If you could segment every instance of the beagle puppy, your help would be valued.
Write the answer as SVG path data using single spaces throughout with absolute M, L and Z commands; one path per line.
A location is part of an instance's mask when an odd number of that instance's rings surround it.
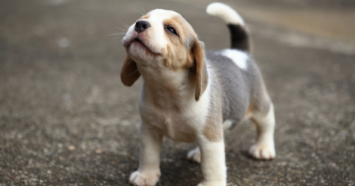
M 163 136 L 179 141 L 196 143 L 198 147 L 188 152 L 187 157 L 191 160 L 201 163 L 201 168 L 203 175 L 203 181 L 197 186 L 226 186 L 226 177 L 224 130 L 229 128 L 245 119 L 249 118 L 257 125 L 257 134 L 256 143 L 252 145 L 249 151 L 254 158 L 267 160 L 276 157 L 273 138 L 275 122 L 273 105 L 263 82 L 262 76 L 256 64 L 250 55 L 249 35 L 244 22 L 237 12 L 227 5 L 220 3 L 212 3 L 207 8 L 207 13 L 220 18 L 226 22 L 231 34 L 231 48 L 212 52 L 205 52 L 203 43 L 199 41 L 195 32 L 191 26 L 180 14 L 169 10 L 155 9 L 140 18 L 130 26 L 122 41 L 127 53 L 121 72 L 121 79 L 124 85 L 131 86 L 141 75 L 144 81 L 139 102 L 139 109 L 141 117 L 140 130 L 140 146 L 139 169 L 131 174 L 129 179 L 130 183 L 140 186 L 154 186 L 158 181 L 161 174 L 159 166 L 160 162 L 160 153 Z

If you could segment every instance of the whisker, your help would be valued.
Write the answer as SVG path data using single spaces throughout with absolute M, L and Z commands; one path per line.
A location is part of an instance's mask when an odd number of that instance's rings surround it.
M 129 30 L 127 29 L 116 27 L 116 29 L 121 30 L 127 32 Z
M 130 25 L 125 22 L 121 22 L 127 31 L 129 29 Z
M 144 16 L 146 13 L 147 13 L 144 8 L 143 6 L 139 7 L 142 8 L 143 12 L 142 10 Z
M 140 13 L 142 17 L 144 15 L 141 11 L 136 9 L 135 12 L 139 13 L 139 15 Z
M 142 17 L 143 16 L 146 14 L 143 8 L 144 7 L 139 7 L 139 9 L 137 8 L 136 7 L 135 12 L 139 13 Z M 143 11 L 142 12 L 142 10 L 143 10 Z
M 110 34 L 107 36 L 112 36 L 125 35 L 127 33 L 112 33 L 114 34 Z
M 119 36 L 127 34 L 125 33 L 115 33 L 107 35 L 108 36 Z
M 121 40 L 125 37 L 123 36 L 118 36 L 120 37 L 116 37 L 112 40 L 120 39 Z

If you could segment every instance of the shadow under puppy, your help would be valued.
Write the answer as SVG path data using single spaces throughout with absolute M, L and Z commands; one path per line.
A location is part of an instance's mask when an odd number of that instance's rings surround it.
M 131 174 L 130 183 L 141 186 L 152 186 L 156 184 L 161 174 L 159 166 L 162 141 L 163 135 L 177 141 L 197 143 L 198 147 L 188 152 L 188 158 L 200 163 L 204 179 L 198 186 L 226 186 L 226 176 L 225 153 L 223 130 L 249 117 L 257 126 L 257 142 L 248 150 L 252 156 L 258 159 L 271 159 L 276 156 L 273 137 L 275 123 L 273 106 L 262 79 L 261 73 L 249 53 L 249 37 L 242 19 L 235 10 L 222 3 L 212 3 L 207 8 L 207 13 L 222 19 L 227 23 L 231 34 L 231 48 L 219 51 L 205 52 L 203 43 L 199 41 L 197 36 L 190 24 L 179 14 L 173 11 L 158 9 L 152 10 L 130 26 L 122 41 L 127 53 L 121 73 L 121 80 L 127 86 L 131 86 L 141 75 L 144 80 L 139 102 L 140 115 L 142 120 L 140 126 L 140 146 L 139 169 Z

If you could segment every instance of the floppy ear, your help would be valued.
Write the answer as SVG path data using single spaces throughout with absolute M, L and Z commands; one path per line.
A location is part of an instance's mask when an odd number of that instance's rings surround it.
M 195 71 L 196 75 L 195 77 L 196 81 L 195 96 L 195 100 L 198 101 L 201 96 L 206 89 L 208 84 L 208 77 L 207 68 L 205 62 L 204 47 L 204 43 L 199 41 L 195 40 L 191 49 L 195 65 Z
M 122 65 L 121 74 L 121 80 L 124 85 L 128 86 L 132 86 L 136 80 L 140 77 L 141 74 L 140 73 L 138 70 L 136 62 L 135 62 L 127 55 L 126 55 L 123 66 Z

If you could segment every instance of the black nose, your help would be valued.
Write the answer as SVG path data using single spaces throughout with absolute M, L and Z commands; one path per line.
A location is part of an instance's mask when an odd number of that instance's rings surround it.
M 148 22 L 144 21 L 140 20 L 142 21 L 137 21 L 135 27 L 135 31 L 137 31 L 139 33 L 143 32 L 145 30 L 150 27 L 150 24 Z

